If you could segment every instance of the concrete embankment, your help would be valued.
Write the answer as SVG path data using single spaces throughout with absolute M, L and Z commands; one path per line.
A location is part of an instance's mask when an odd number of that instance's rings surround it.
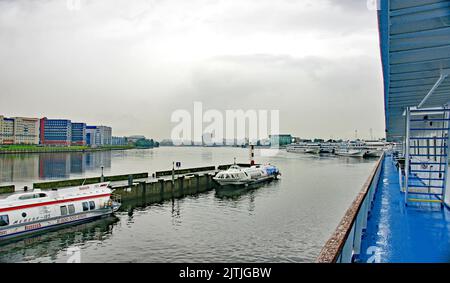
M 204 174 L 196 174 L 188 176 L 181 176 L 175 179 L 174 181 L 166 179 L 161 179 L 149 181 L 143 181 L 135 183 L 131 186 L 126 185 L 120 186 L 113 186 L 114 194 L 121 196 L 124 205 L 126 206 L 128 202 L 137 202 L 141 201 L 146 204 L 159 202 L 175 198 L 179 198 L 190 195 L 193 195 L 209 191 L 215 187 L 214 183 L 212 179 L 215 174 L 209 173 Z

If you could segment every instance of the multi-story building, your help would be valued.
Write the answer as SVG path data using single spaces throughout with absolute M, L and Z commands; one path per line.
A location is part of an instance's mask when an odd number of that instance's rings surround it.
M 111 145 L 112 143 L 112 129 L 111 127 L 103 126 L 99 126 L 101 134 L 102 140 L 102 145 Z
M 3 116 L 0 116 L 0 144 L 13 144 L 15 143 L 14 132 L 14 119 L 10 118 L 7 118 Z
M 292 143 L 292 136 L 289 134 L 282 134 L 278 135 L 270 135 L 271 145 L 273 147 L 281 146 L 282 147 L 288 145 Z
M 98 146 L 111 145 L 112 143 L 112 129 L 111 127 L 103 126 L 87 126 L 86 129 L 86 144 L 94 147 Z
M 120 146 L 129 144 L 128 143 L 128 141 L 127 137 L 117 137 L 113 136 L 112 139 L 112 145 L 116 145 Z
M 51 145 L 70 146 L 72 141 L 72 124 L 70 120 L 58 119 L 52 119 L 42 118 L 40 121 L 40 143 L 44 145 Z
M 39 134 L 40 130 L 39 119 L 35 118 L 16 117 L 13 118 L 14 122 L 14 134 L 15 144 L 39 144 Z
M 71 141 L 72 145 L 79 145 L 81 146 L 86 145 L 86 124 L 84 123 L 72 123 L 71 137 Z
M 39 119 L 35 118 L 27 118 L 23 117 L 7 118 L 3 116 L 0 116 L 0 144 L 39 144 Z

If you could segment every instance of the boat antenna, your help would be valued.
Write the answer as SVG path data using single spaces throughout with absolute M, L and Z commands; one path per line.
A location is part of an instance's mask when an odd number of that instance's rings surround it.
M 234 157 L 234 165 L 236 165 L 236 157 Z

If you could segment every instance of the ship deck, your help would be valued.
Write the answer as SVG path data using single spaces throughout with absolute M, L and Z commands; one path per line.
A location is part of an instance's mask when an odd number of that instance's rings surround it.
M 377 251 L 377 257 L 380 262 L 397 263 L 431 263 L 450 262 L 450 211 L 448 207 L 441 208 L 441 204 L 431 203 L 410 203 L 406 207 L 404 201 L 404 194 L 400 189 L 398 172 L 391 156 L 387 156 L 384 162 L 371 213 L 367 225 L 367 229 L 362 242 L 361 254 L 359 258 L 360 262 L 367 262 L 375 258 L 373 251 Z M 367 255 L 364 251 L 370 251 Z

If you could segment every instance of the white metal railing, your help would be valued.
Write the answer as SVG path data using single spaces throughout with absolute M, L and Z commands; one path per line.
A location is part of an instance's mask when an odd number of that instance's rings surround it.
M 385 160 L 386 153 L 384 153 L 377 163 L 371 174 L 360 192 L 350 208 L 347 211 L 338 227 L 332 236 L 328 241 L 322 250 L 317 260 L 320 263 L 351 263 L 355 261 L 361 253 L 361 248 L 362 238 L 367 226 L 367 222 L 370 211 L 371 211 L 373 202 L 379 181 L 383 164 Z

